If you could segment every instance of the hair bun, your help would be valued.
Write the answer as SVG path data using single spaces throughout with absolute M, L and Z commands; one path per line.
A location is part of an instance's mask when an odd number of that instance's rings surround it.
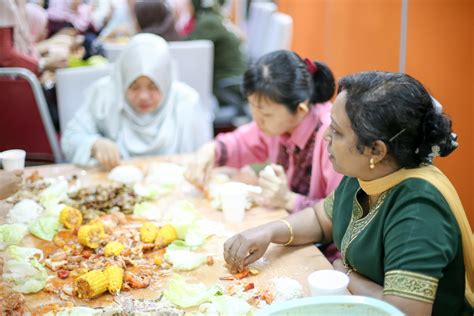
M 451 120 L 444 113 L 440 113 L 434 106 L 433 109 L 427 112 L 422 123 L 422 140 L 419 147 L 417 149 L 417 154 L 426 162 L 431 163 L 436 156 L 446 157 L 458 147 L 457 138 L 456 134 L 452 133 L 451 126 Z

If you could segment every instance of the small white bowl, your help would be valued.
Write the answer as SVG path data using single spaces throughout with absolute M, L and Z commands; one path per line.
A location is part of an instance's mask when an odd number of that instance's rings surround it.
M 345 274 L 341 272 L 334 270 L 320 270 L 311 273 L 308 277 L 308 281 L 312 296 L 325 295 L 343 295 L 347 294 L 347 287 L 349 283 L 349 277 Z

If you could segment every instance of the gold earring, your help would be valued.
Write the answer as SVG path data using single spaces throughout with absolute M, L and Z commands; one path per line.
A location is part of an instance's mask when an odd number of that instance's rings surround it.
M 370 169 L 374 169 L 375 167 L 374 159 L 372 157 L 369 161 L 369 165 Z

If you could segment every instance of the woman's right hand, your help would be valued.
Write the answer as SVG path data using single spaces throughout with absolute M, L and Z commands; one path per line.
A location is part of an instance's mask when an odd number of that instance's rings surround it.
M 188 165 L 184 175 L 187 180 L 194 185 L 201 189 L 205 188 L 210 178 L 212 170 L 215 166 L 216 152 L 216 147 L 213 141 L 202 146 L 194 155 L 191 161 Z
M 271 241 L 271 230 L 267 227 L 260 226 L 242 232 L 232 237 L 225 242 L 224 247 L 224 258 L 228 265 L 231 273 L 241 272 L 244 268 L 246 266 L 261 258 L 266 251 Z
M 92 156 L 103 166 L 108 170 L 109 170 L 117 166 L 120 162 L 120 154 L 119 149 L 116 143 L 109 139 L 105 138 L 100 138 L 92 145 Z

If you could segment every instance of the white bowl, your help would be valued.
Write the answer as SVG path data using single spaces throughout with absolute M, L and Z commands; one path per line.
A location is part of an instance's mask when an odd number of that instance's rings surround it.
M 346 294 L 348 283 L 349 285 L 349 277 L 345 274 L 341 272 L 334 270 L 319 270 L 311 273 L 308 277 L 308 281 L 312 296 L 323 295 L 342 295 Z

